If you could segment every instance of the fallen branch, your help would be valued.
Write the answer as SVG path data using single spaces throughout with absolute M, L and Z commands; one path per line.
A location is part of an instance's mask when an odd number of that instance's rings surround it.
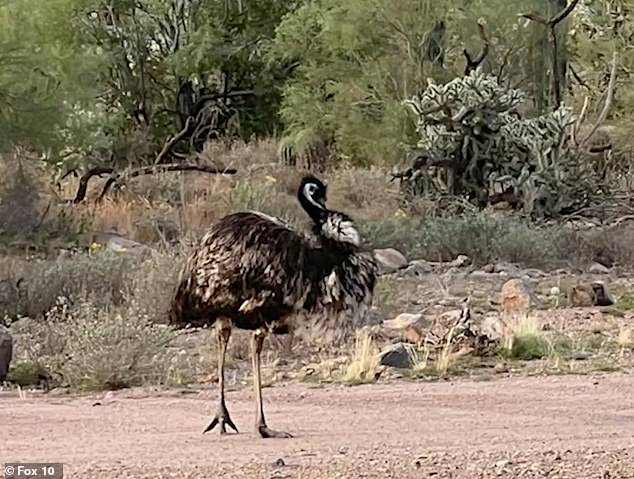
M 143 167 L 121 174 L 117 174 L 113 168 L 105 167 L 100 167 L 94 168 L 85 173 L 80 180 L 80 184 L 73 203 L 77 204 L 85 200 L 88 183 L 92 177 L 107 174 L 112 175 L 108 179 L 98 199 L 99 202 L 108 192 L 114 183 L 126 181 L 140 176 L 151 175 L 160 173 L 182 171 L 195 171 L 210 174 L 221 174 L 232 175 L 238 172 L 234 168 L 221 169 L 205 165 L 185 164 L 165 164 L 161 165 L 152 165 Z
M 154 161 L 154 165 L 158 165 L 162 162 L 164 158 L 173 148 L 188 132 L 190 128 L 192 117 L 188 117 L 182 130 L 173 137 L 166 141 L 162 149 Z
M 89 170 L 81 176 L 78 188 L 73 203 L 77 204 L 84 200 L 86 196 L 88 184 L 91 179 L 95 176 L 101 176 L 105 174 L 112 174 L 114 171 L 114 169 L 110 167 L 96 167 Z

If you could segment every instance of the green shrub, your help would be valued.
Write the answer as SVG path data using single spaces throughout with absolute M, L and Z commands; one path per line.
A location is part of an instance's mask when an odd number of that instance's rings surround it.
M 364 237 L 374 247 L 395 247 L 410 257 L 422 258 L 432 261 L 448 261 L 461 254 L 469 256 L 475 264 L 482 265 L 497 259 L 505 261 L 518 262 L 528 266 L 543 267 L 556 258 L 556 247 L 553 233 L 516 217 L 496 216 L 486 212 L 479 212 L 450 217 L 435 217 L 423 219 L 393 218 L 362 223 L 361 228 Z
M 505 351 L 505 356 L 513 359 L 528 360 L 542 359 L 550 354 L 552 347 L 544 336 L 529 334 L 531 335 L 523 335 L 514 337 L 511 349 Z
M 163 325 L 155 325 L 137 304 L 132 302 L 122 309 L 101 309 L 88 301 L 80 301 L 76 306 L 61 300 L 46 316 L 46 321 L 37 321 L 19 336 L 21 355 L 20 360 L 34 365 L 37 371 L 46 371 L 54 381 L 62 385 L 81 390 L 116 389 L 133 386 L 165 383 L 170 375 L 169 344 L 175 337 L 173 330 Z
M 3 313 L 22 315 L 32 317 L 40 317 L 52 308 L 61 297 L 73 301 L 90 295 L 98 306 L 117 305 L 122 303 L 124 290 L 129 280 L 130 275 L 135 269 L 133 260 L 114 253 L 105 252 L 91 255 L 80 254 L 53 260 L 41 260 L 34 262 L 13 263 L 13 266 L 22 266 L 22 275 L 14 271 L 1 271 L 0 277 L 8 276 L 14 287 L 6 288 Z M 17 287 L 17 278 L 23 278 Z M 12 267 L 9 263 L 4 267 Z

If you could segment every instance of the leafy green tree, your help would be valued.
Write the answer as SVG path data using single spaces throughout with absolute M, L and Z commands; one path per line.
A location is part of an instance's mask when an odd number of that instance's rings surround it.
M 42 2 L 35 0 L 5 0 L 0 6 L 0 150 L 19 145 L 49 152 L 61 149 L 64 139 L 63 129 L 69 127 L 66 123 L 74 108 L 88 105 L 88 100 L 96 94 L 94 87 L 94 72 L 99 64 L 94 52 L 83 49 L 76 33 L 68 28 L 68 21 L 72 22 L 77 1 L 71 0 L 53 0 Z
M 393 163 L 402 156 L 406 144 L 415 143 L 414 122 L 402 103 L 425 89 L 427 78 L 443 82 L 465 73 L 465 47 L 473 60 L 488 45 L 482 68 L 515 83 L 522 83 L 531 68 L 526 59 L 529 49 L 537 57 L 537 48 L 527 41 L 531 26 L 528 21 L 518 18 L 519 8 L 532 10 L 545 0 L 527 0 L 520 6 L 513 2 L 477 0 L 453 0 L 442 2 L 427 0 L 403 0 L 395 3 L 387 0 L 353 0 L 345 3 L 333 0 L 313 0 L 282 19 L 271 54 L 276 57 L 298 62 L 295 78 L 285 86 L 281 115 L 292 145 L 299 151 L 316 138 L 332 138 L 336 143 L 339 157 L 361 163 Z

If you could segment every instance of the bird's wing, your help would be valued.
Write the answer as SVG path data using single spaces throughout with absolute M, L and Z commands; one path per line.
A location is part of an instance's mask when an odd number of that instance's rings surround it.
M 297 287 L 302 280 L 302 266 L 307 245 L 305 237 L 280 220 L 257 213 L 238 213 L 224 218 L 210 229 L 203 239 L 201 246 L 192 257 L 189 268 L 206 301 L 220 301 L 226 304 L 239 304 L 242 311 L 251 311 L 267 302 L 281 301 L 285 303 L 296 302 Z

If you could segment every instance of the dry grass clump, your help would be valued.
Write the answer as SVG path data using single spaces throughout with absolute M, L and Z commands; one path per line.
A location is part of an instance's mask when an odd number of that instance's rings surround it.
M 59 257 L 52 260 L 42 259 L 29 261 L 14 259 L 5 259 L 0 262 L 0 276 L 5 286 L 0 292 L 0 315 L 40 317 L 52 308 L 61 297 L 73 301 L 89 295 L 95 298 L 98 305 L 117 305 L 122 303 L 124 299 L 123 293 L 135 268 L 133 259 L 106 252 L 101 252 L 92 255 L 80 254 L 67 257 Z
M 378 362 L 377 357 L 378 353 L 378 349 L 370 333 L 366 330 L 362 330 L 356 335 L 354 346 L 348 362 L 343 371 L 342 380 L 351 384 L 361 384 L 375 382 L 377 377 L 378 369 Z
M 631 327 L 620 326 L 618 334 L 616 338 L 616 342 L 620 349 L 620 354 L 621 356 L 625 355 L 625 352 L 629 350 L 631 351 L 634 350 L 634 333 Z
M 11 374 L 14 379 L 26 365 L 33 364 L 33 369 L 44 372 L 54 385 L 61 385 L 82 390 L 116 389 L 138 385 L 165 384 L 173 374 L 172 369 L 173 365 L 167 347 L 174 339 L 175 333 L 165 326 L 154 324 L 141 308 L 133 302 L 122 308 L 104 309 L 87 300 L 82 300 L 76 306 L 62 300 L 47 314 L 45 321 L 33 321 L 26 331 L 22 330 L 19 337 L 20 353 L 17 363 L 18 371 Z
M 519 315 L 511 318 L 506 323 L 505 333 L 502 339 L 502 354 L 507 357 L 513 359 L 528 360 L 541 359 L 554 353 L 554 349 L 552 343 L 542 330 L 539 320 L 535 317 L 530 315 Z

